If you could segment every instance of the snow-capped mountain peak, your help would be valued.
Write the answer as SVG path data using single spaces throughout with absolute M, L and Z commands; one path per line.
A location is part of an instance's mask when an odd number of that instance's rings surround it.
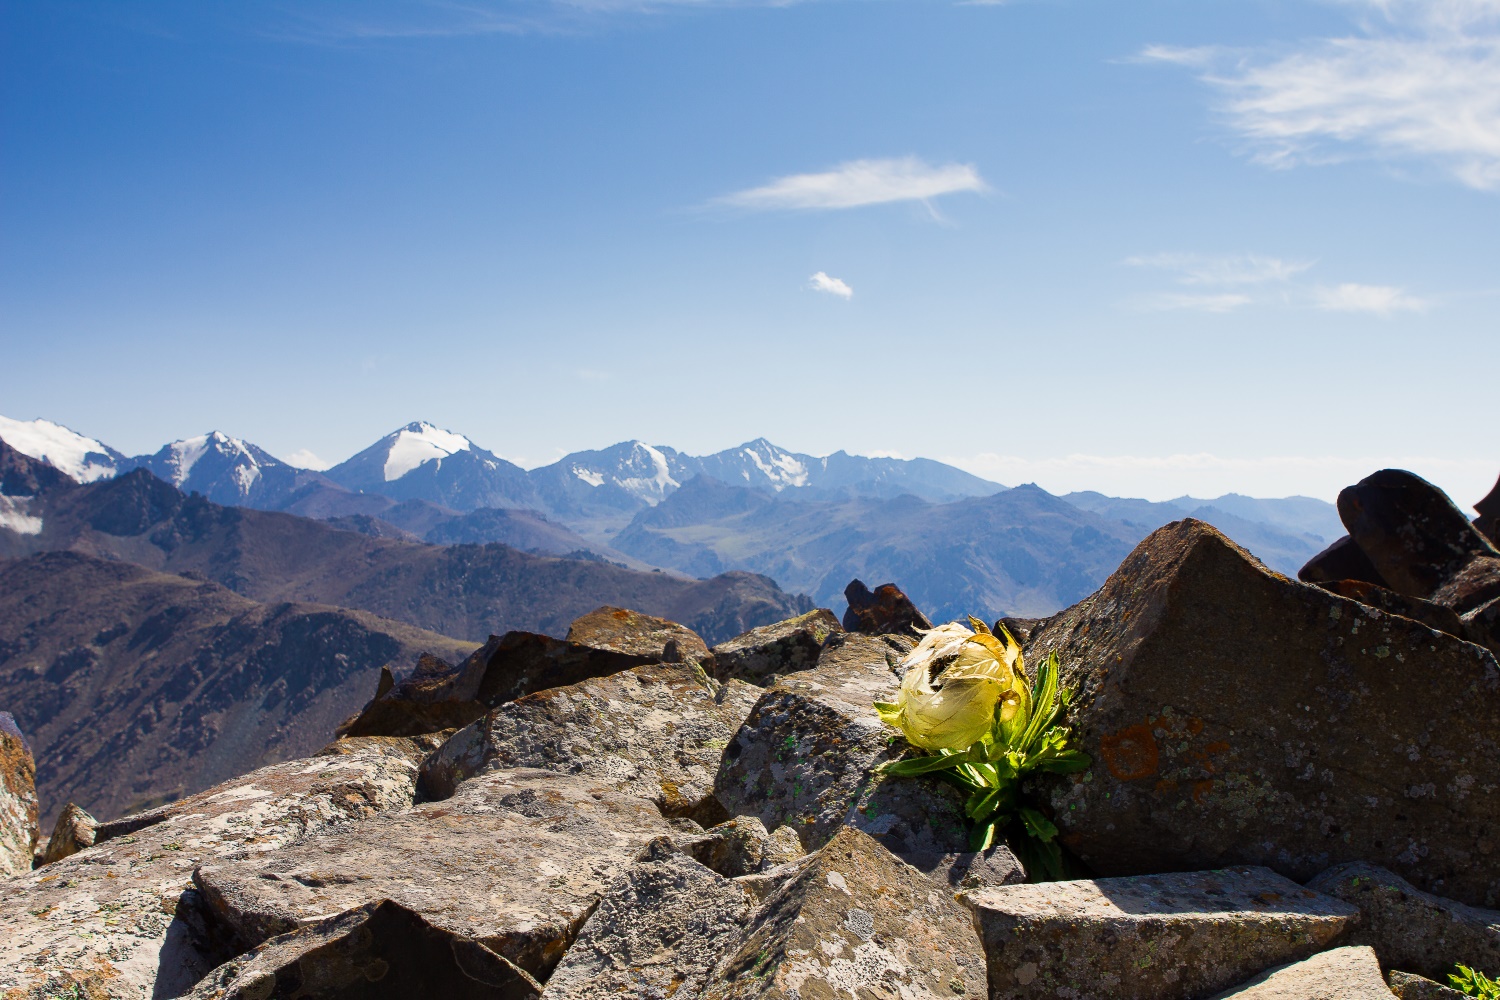
M 219 502 L 244 503 L 268 469 L 280 469 L 284 464 L 254 445 L 218 431 L 213 432 L 169 443 L 152 455 L 130 460 L 133 466 L 144 467 L 158 477 L 185 491 L 197 491 Z
M 414 422 L 391 435 L 383 470 L 384 480 L 388 482 L 398 479 L 429 461 L 440 460 L 458 452 L 472 450 L 472 442 L 463 435 L 444 430 L 426 422 Z
M 809 470 L 807 465 L 800 457 L 777 446 L 761 437 L 740 447 L 740 453 L 750 461 L 778 492 L 787 487 L 799 487 L 807 485 L 809 480 Z M 747 468 L 745 479 L 750 478 Z
M 45 462 L 80 482 L 90 482 L 115 476 L 126 459 L 120 453 L 98 441 L 87 437 L 59 424 L 42 419 L 20 421 L 0 416 L 0 438 L 16 450 L 36 460 Z

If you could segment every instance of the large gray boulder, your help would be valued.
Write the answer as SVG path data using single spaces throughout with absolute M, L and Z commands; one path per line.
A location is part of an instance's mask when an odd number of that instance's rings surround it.
M 38 805 L 35 783 L 36 766 L 30 748 L 9 712 L 0 712 L 0 879 L 31 871 L 38 838 Z
M 1384 981 L 1374 951 L 1368 947 L 1345 946 L 1320 953 L 1300 961 L 1269 970 L 1245 984 L 1220 994 L 1212 1000 L 1390 1000 L 1393 994 Z
M 272 940 L 214 970 L 192 991 L 189 1000 L 265 1000 L 290 996 L 305 1000 L 408 1000 L 419 997 L 440 997 L 444 1000 L 537 1000 L 540 986 L 528 975 L 480 943 L 433 926 L 414 911 L 388 900 L 321 920 Z
M 415 911 L 434 926 L 480 942 L 538 979 L 545 980 L 595 906 L 604 887 L 631 863 L 649 841 L 673 832 L 651 801 L 620 793 L 610 782 L 537 769 L 491 771 L 464 782 L 452 798 L 373 819 L 249 858 L 204 865 L 193 876 L 215 916 L 235 932 L 240 947 L 253 946 L 316 918 L 389 899 Z
M 831 610 L 820 608 L 798 617 L 756 628 L 713 648 L 715 676 L 721 679 L 736 678 L 756 684 L 765 684 L 779 675 L 808 669 L 816 665 L 823 644 L 829 636 L 844 631 Z
M 1237 983 L 1273 965 L 1305 957 L 1327 946 L 1359 918 L 1356 908 L 1308 890 L 1262 867 L 1215 871 L 983 888 L 960 895 L 973 911 L 986 951 L 990 1000 L 1022 1000 L 1045 997 L 1108 997 L 1112 1000 L 1195 1000 Z
M 1356 861 L 1329 869 L 1307 884 L 1309 888 L 1344 900 L 1359 908 L 1362 918 L 1350 934 L 1350 943 L 1373 945 L 1384 967 L 1418 973 L 1443 983 L 1459 962 L 1477 969 L 1500 971 L 1500 911 L 1475 908 L 1422 891 L 1390 871 Z
M 1387 983 L 1390 990 L 1400 1000 L 1462 1000 L 1467 994 L 1422 976 L 1393 969 L 1387 976 Z
M 1089 772 L 1045 784 L 1064 843 L 1103 876 L 1258 863 L 1301 881 L 1343 861 L 1367 860 L 1393 870 L 1419 887 L 1475 906 L 1500 903 L 1500 859 L 1493 817 L 1500 811 L 1500 670 L 1491 651 L 1271 572 L 1210 526 L 1190 519 L 1164 526 L 1142 542 L 1098 592 L 1048 622 L 1027 648 L 1030 659 L 1050 651 L 1062 658 L 1064 683 L 1078 688 L 1069 716 L 1079 746 L 1095 761 Z
M 191 874 L 197 865 L 229 856 L 260 856 L 316 832 L 411 806 L 422 747 L 405 739 L 350 740 L 341 753 L 273 765 L 151 812 L 100 827 L 96 845 L 0 885 L 0 996 L 76 996 L 127 998 L 180 996 L 225 957 L 205 922 Z
M 453 795 L 463 781 L 491 771 L 525 767 L 540 768 L 610 782 L 616 789 L 655 802 L 665 816 L 691 818 L 707 826 L 729 818 L 713 795 L 713 783 L 723 751 L 753 706 L 761 690 L 740 681 L 730 681 L 713 692 L 694 663 L 652 664 L 539 692 L 502 705 L 451 737 L 423 766 L 421 788 L 426 797 L 442 800 Z

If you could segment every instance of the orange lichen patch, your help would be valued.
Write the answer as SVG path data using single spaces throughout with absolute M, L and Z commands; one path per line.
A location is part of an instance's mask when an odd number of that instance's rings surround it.
M 623 621 L 628 621 L 632 616 L 629 611 L 621 609 L 617 609 L 611 614 L 615 619 Z
M 1101 737 L 1101 752 L 1109 772 L 1120 781 L 1138 780 L 1156 774 L 1159 767 L 1159 751 L 1149 726 L 1141 724 Z
M 1201 805 L 1213 789 L 1214 781 L 1211 779 L 1194 782 L 1191 795 L 1195 804 Z
M 1164 779 L 1157 782 L 1154 790 L 1158 795 L 1162 795 L 1174 793 L 1178 790 L 1179 784 L 1176 779 Z
M 1203 720 L 1195 717 L 1188 720 L 1187 725 L 1187 729 L 1189 733 L 1195 736 L 1201 733 L 1204 727 Z
M 1211 755 L 1226 753 L 1231 749 L 1227 742 L 1218 741 L 1211 743 L 1204 747 L 1204 754 Z

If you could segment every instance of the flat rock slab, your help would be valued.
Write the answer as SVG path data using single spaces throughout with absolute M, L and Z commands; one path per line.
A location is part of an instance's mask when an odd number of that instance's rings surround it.
M 482 773 L 520 767 L 540 768 L 607 781 L 620 791 L 655 802 L 664 815 L 689 817 L 707 826 L 728 818 L 713 795 L 713 783 L 724 750 L 761 694 L 761 689 L 733 680 L 712 692 L 691 663 L 649 665 L 532 694 L 496 708 L 480 720 L 455 734 L 422 766 L 421 791 L 430 799 L 444 799 L 454 794 L 462 782 Z
M 452 798 L 362 823 L 249 859 L 202 866 L 194 877 L 211 909 L 248 947 L 338 912 L 389 899 L 420 913 L 431 924 L 461 937 L 475 939 L 543 981 L 573 939 L 604 888 L 652 839 L 672 832 L 651 801 L 618 793 L 609 782 L 537 769 L 490 772 L 464 783 Z
M 444 1000 L 536 1000 L 541 989 L 531 977 L 477 941 L 456 936 L 426 922 L 420 915 L 389 900 L 356 909 L 268 941 L 254 951 L 217 968 L 191 992 L 189 1000 L 264 1000 L 292 996 L 304 1000 L 408 1000 L 419 997 L 440 997 Z
M 1068 713 L 1079 745 L 1095 762 L 1087 773 L 1051 782 L 1050 804 L 1065 843 L 1099 874 L 1116 875 L 1261 863 L 1302 882 L 1346 860 L 1382 864 L 1423 889 L 1473 905 L 1500 904 L 1500 849 L 1493 817 L 1500 813 L 1500 670 L 1491 651 L 1272 572 L 1207 524 L 1189 519 L 1163 527 L 1144 540 L 1098 592 L 1051 620 L 1027 649 L 1029 658 L 1056 651 L 1066 683 L 1079 691 Z
M 1388 870 L 1358 862 L 1332 868 L 1308 883 L 1308 888 L 1346 901 L 1359 909 L 1363 918 L 1348 936 L 1351 943 L 1373 945 L 1384 966 L 1417 973 L 1443 983 L 1458 963 L 1482 970 L 1500 970 L 1500 911 L 1475 908 L 1422 891 Z
M 350 740 L 340 754 L 286 762 L 258 770 L 152 812 L 101 827 L 95 846 L 0 885 L 0 996 L 35 997 L 73 996 L 137 998 L 179 996 L 218 962 L 196 923 L 192 871 L 198 864 L 226 857 L 263 855 L 314 832 L 411 806 L 421 748 L 407 740 Z
M 723 680 L 734 678 L 758 684 L 766 684 L 779 675 L 809 669 L 815 666 L 824 643 L 828 637 L 844 630 L 831 610 L 820 608 L 801 616 L 754 629 L 713 648 L 715 676 Z
M 1461 1000 L 1467 994 L 1416 974 L 1393 970 L 1388 974 L 1387 983 L 1391 993 L 1401 1000 Z
M 703 639 L 690 629 L 674 622 L 626 609 L 605 606 L 574 620 L 566 637 L 567 641 L 583 647 L 661 662 L 695 662 L 700 664 L 709 659 L 709 650 Z
M 686 999 L 701 997 L 712 981 L 716 964 L 741 942 L 752 900 L 744 888 L 682 854 L 664 838 L 651 842 L 641 858 L 607 886 L 599 905 L 547 983 L 543 996 L 549 1000 L 588 1000 L 608 996 Z
M 1350 904 L 1309 891 L 1263 867 L 987 888 L 961 894 L 973 911 L 986 949 L 991 1000 L 1038 997 L 1109 997 L 1115 1000 L 1192 1000 L 1241 982 L 1269 966 L 1304 957 L 1324 947 L 1358 919 L 1358 911 Z
M 817 853 L 791 867 L 780 885 L 751 916 L 740 944 L 720 961 L 704 997 L 708 1000 L 779 998 L 783 1000 L 830 1000 L 847 997 L 916 1000 L 956 1000 L 986 996 L 984 955 L 971 916 L 948 891 L 895 858 L 870 836 L 845 826 Z
M 39 834 L 38 802 L 35 785 L 35 763 L 29 746 L 9 713 L 0 712 L 0 879 L 31 871 Z
M 1393 995 L 1382 978 L 1375 952 L 1368 947 L 1348 946 L 1320 953 L 1301 961 L 1269 970 L 1249 982 L 1219 995 L 1214 1000 L 1355 1000 L 1389 1000 Z

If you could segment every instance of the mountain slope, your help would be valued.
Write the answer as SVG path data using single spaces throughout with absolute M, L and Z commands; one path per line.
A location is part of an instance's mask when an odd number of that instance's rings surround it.
M 46 420 L 20 421 L 0 416 L 0 437 L 22 454 L 50 465 L 79 482 L 89 482 L 112 477 L 124 468 L 128 460 L 120 453 L 98 441 Z
M 415 422 L 392 433 L 339 465 L 327 470 L 326 478 L 352 491 L 381 494 L 399 500 L 422 499 L 461 511 L 483 508 L 537 507 L 536 491 L 524 469 L 474 445 L 468 438 L 423 422 Z
M 335 485 L 322 474 L 287 465 L 253 444 L 215 432 L 170 443 L 154 454 L 130 459 L 120 471 L 141 467 L 185 492 L 197 492 L 216 503 L 278 510 L 300 491 L 314 485 L 328 487 Z
M 140 469 L 110 481 L 41 491 L 29 501 L 31 512 L 43 525 L 30 535 L 0 527 L 0 556 L 21 556 L 61 549 L 126 560 L 171 573 L 194 572 L 258 601 L 302 601 L 357 608 L 440 633 L 476 641 L 511 628 L 562 634 L 573 619 L 608 603 L 683 622 L 713 641 L 810 609 L 806 601 L 782 592 L 773 581 L 741 572 L 724 581 L 691 581 L 660 572 L 640 572 L 599 562 L 531 555 L 499 544 L 436 546 L 363 535 L 294 515 L 220 506 L 200 497 L 188 497 Z
M 303 604 L 261 605 L 217 585 L 66 551 L 0 562 L 0 682 L 7 704 L 38 748 L 38 781 L 46 830 L 65 803 L 74 800 L 102 819 L 194 792 L 266 764 L 308 755 L 330 740 L 335 727 L 371 697 L 381 666 L 407 672 L 424 651 L 456 663 L 473 645 L 357 611 Z

